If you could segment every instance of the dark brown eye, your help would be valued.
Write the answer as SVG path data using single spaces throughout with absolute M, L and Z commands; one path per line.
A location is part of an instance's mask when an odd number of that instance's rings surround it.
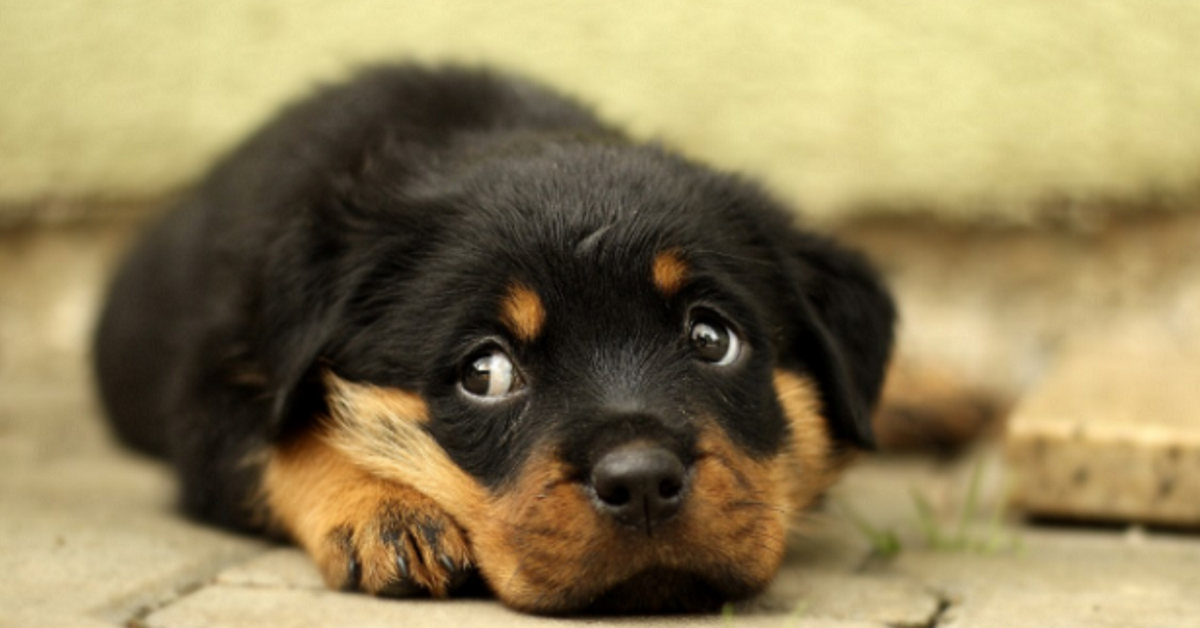
M 741 352 L 741 340 L 717 315 L 707 312 L 702 312 L 695 315 L 690 326 L 690 341 L 698 357 L 703 360 L 721 366 L 732 364 L 739 356 Z
M 464 391 L 473 396 L 489 399 L 499 399 L 518 389 L 520 383 L 512 362 L 508 355 L 498 348 L 492 348 L 474 355 L 463 366 L 460 384 Z

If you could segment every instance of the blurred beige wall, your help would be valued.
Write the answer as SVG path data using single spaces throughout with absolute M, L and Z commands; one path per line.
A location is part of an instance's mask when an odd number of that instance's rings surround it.
M 511 68 L 563 87 L 642 136 L 659 138 L 717 166 L 749 171 L 820 217 L 872 205 L 928 208 L 956 216 L 1025 216 L 1041 199 L 1188 195 L 1200 176 L 1200 4 L 1189 0 L 1058 2 L 1011 0 L 1001 2 L 849 0 L 700 1 L 696 0 L 349 2 L 298 0 L 0 0 L 0 213 L 57 199 L 149 199 L 178 188 L 287 99 L 364 63 L 397 58 L 481 62 Z

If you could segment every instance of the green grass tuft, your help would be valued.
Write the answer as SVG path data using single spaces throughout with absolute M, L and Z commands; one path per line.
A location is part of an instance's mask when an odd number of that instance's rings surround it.
M 848 503 L 842 502 L 839 507 L 856 528 L 868 541 L 872 548 L 872 555 L 879 558 L 890 559 L 901 553 L 902 545 L 898 535 L 891 529 L 886 530 L 875 527 L 853 509 Z
M 941 521 L 927 496 L 913 486 L 910 491 L 914 508 L 916 524 L 927 548 L 939 551 L 966 552 L 992 554 L 1004 551 L 1020 553 L 1023 546 L 1020 538 L 1017 534 L 1007 535 L 1001 531 L 1002 507 L 997 504 L 988 517 L 988 524 L 981 537 L 972 536 L 970 524 L 981 514 L 980 498 L 983 473 L 983 459 L 978 459 L 972 468 L 961 509 L 955 518 L 956 523 L 952 532 L 942 527 Z M 900 537 L 894 530 L 877 528 L 847 504 L 842 502 L 840 508 L 855 527 L 870 542 L 873 557 L 892 558 L 899 554 L 902 548 Z M 1008 496 L 1010 488 L 1006 481 L 1002 494 Z M 1001 499 L 1000 504 L 1006 503 L 1007 499 Z

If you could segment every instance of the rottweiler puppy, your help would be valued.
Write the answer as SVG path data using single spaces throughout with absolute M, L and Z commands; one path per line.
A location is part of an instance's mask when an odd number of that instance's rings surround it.
M 881 279 L 864 258 L 822 237 L 795 228 L 791 213 L 754 184 L 628 137 L 573 101 L 527 81 L 473 68 L 378 67 L 292 106 L 229 155 L 137 245 L 115 278 L 97 333 L 95 354 L 100 392 L 115 431 L 129 445 L 170 459 L 182 485 L 182 506 L 191 516 L 229 528 L 285 535 L 308 550 L 330 587 L 393 596 L 449 596 L 473 572 L 512 608 L 539 613 L 698 611 L 759 593 L 781 565 L 789 521 L 824 492 L 856 449 L 872 446 L 871 418 L 892 345 L 895 307 Z

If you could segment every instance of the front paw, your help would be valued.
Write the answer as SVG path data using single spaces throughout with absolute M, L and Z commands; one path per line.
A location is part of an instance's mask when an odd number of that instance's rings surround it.
M 428 594 L 434 597 L 445 597 L 465 582 L 474 569 L 469 548 L 461 528 L 433 502 L 412 490 L 412 495 L 400 500 L 390 498 L 345 514 L 325 535 L 313 555 L 327 583 L 332 588 L 361 591 L 389 597 L 410 597 Z

